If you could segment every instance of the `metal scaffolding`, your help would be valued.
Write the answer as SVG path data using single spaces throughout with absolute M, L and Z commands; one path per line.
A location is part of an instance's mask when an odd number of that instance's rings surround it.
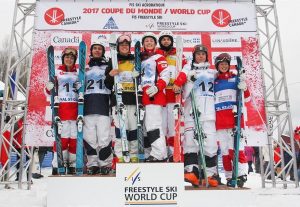
M 285 189 L 289 183 L 299 187 L 296 162 L 295 151 L 288 93 L 280 36 L 279 26 L 275 0 L 255 0 L 257 15 L 258 28 L 262 66 L 261 70 L 264 74 L 265 108 L 267 113 L 268 141 L 268 149 L 270 160 L 266 165 L 266 169 L 263 168 L 263 158 L 261 153 L 261 162 L 262 188 L 271 183 L 273 188 L 278 184 L 283 184 Z M 9 49 L 9 61 L 5 79 L 5 88 L 3 100 L 1 122 L 1 132 L 0 145 L 8 156 L 8 160 L 0 170 L 0 184 L 4 184 L 8 188 L 12 184 L 18 184 L 18 188 L 22 188 L 23 184 L 27 185 L 28 190 L 31 186 L 31 164 L 33 160 L 33 149 L 25 146 L 23 142 L 19 146 L 13 136 L 20 130 L 15 131 L 14 126 L 19 120 L 26 117 L 28 101 L 28 97 L 32 51 L 32 35 L 34 28 L 35 0 L 16 0 Z M 280 162 L 274 165 L 274 142 L 280 147 Z M 18 101 L 16 95 L 18 91 L 22 93 L 27 97 L 25 101 Z M 9 164 L 12 158 L 12 154 L 16 154 L 18 158 L 16 163 L 12 166 Z M 27 83 L 26 87 L 21 86 L 20 79 L 27 75 Z M 293 170 L 295 177 L 295 181 L 288 181 L 287 177 Z M 283 139 L 281 135 L 287 132 L 290 138 L 288 140 Z M 284 155 L 290 155 L 291 159 L 287 162 L 283 159 Z M 6 137 L 2 135 L 6 131 L 10 131 L 10 136 Z M 227 0 L 235 2 L 247 1 L 254 2 L 250 0 Z M 11 58 L 16 55 L 16 63 L 12 63 Z M 18 181 L 13 181 L 17 172 L 19 176 Z M 23 172 L 28 170 L 28 178 L 26 179 Z M 12 117 L 6 124 L 5 121 L 6 116 Z M 24 61 L 30 56 L 30 62 Z M 17 171 L 16 164 L 21 164 Z M 262 146 L 259 151 L 262 152 Z M 50 1 L 48 0 L 39 0 L 42 1 Z M 14 48 L 16 48 L 16 54 L 15 53 Z M 77 0 L 82 2 L 84 0 Z M 275 168 L 277 172 L 275 175 Z
M 35 1 L 23 0 L 16 0 L 15 3 L 12 27 L 9 46 L 9 56 L 7 70 L 5 76 L 5 85 L 3 98 L 1 122 L 1 128 L 0 153 L 8 155 L 8 158 L 0 170 L 0 184 L 4 184 L 6 188 L 10 188 L 12 184 L 18 184 L 18 188 L 22 188 L 22 184 L 26 184 L 28 189 L 30 189 L 31 183 L 31 173 L 30 164 L 32 160 L 33 149 L 25 146 L 23 142 L 19 144 L 15 136 L 18 132 L 24 134 L 22 127 L 16 130 L 16 126 L 21 118 L 23 120 L 26 115 L 26 109 L 28 98 L 24 101 L 17 100 L 17 93 L 21 92 L 26 98 L 28 93 L 32 51 L 32 34 L 34 26 L 33 19 L 34 21 Z M 23 77 L 27 77 L 27 84 L 24 88 L 20 81 Z M 13 154 L 17 156 L 17 160 L 14 165 L 10 165 Z M 28 177 L 23 178 L 23 171 L 28 171 Z M 15 62 L 12 62 L 13 57 L 16 59 Z M 9 121 L 5 118 L 10 117 Z M 6 132 L 6 136 L 4 136 L 4 132 Z M 15 175 L 19 176 L 15 179 Z M 26 127 L 23 124 L 23 129 Z
M 288 92 L 285 70 L 279 26 L 278 17 L 275 0 L 261 1 L 256 1 L 257 20 L 258 22 L 258 29 L 260 44 L 261 59 L 263 64 L 262 70 L 264 73 L 265 106 L 267 115 L 268 124 L 268 144 L 266 150 L 268 151 L 270 161 L 263 163 L 262 148 L 260 149 L 261 161 L 262 188 L 271 183 L 274 188 L 278 184 L 283 184 L 284 189 L 289 184 L 293 184 L 297 187 L 299 187 L 297 172 L 297 166 L 295 152 L 295 142 L 293 136 L 293 131 Z M 274 148 L 276 145 L 280 147 L 280 154 L 275 153 L 280 157 L 280 161 L 277 163 L 274 162 Z M 295 181 L 288 181 L 287 176 L 294 172 Z M 292 159 L 287 160 L 288 156 Z M 283 137 L 288 137 L 288 139 L 284 139 Z M 264 163 L 266 169 L 263 168 Z M 286 136 L 281 136 L 285 134 Z

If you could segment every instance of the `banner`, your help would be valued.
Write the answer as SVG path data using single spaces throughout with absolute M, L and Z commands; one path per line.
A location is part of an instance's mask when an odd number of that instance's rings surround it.
M 36 30 L 79 30 L 104 31 L 159 31 L 163 30 L 184 31 L 257 31 L 256 20 L 256 15 L 255 4 L 251 2 L 211 2 L 193 1 L 161 2 L 157 1 L 153 2 L 135 2 L 123 1 L 119 2 L 101 1 L 96 2 L 37 2 L 36 15 L 37 13 L 36 26 Z
M 125 31 L 97 31 L 97 25 L 103 25 L 108 21 L 104 18 L 99 18 L 95 14 L 92 22 L 89 23 L 94 26 L 94 30 L 90 31 L 85 30 L 90 27 L 80 24 L 71 25 L 74 31 L 67 31 L 61 30 L 64 26 L 61 24 L 47 26 L 45 22 L 44 9 L 55 7 L 66 8 L 69 12 L 74 12 L 82 6 L 87 8 L 91 5 L 104 5 L 100 2 L 90 3 L 76 3 L 76 7 L 73 2 L 51 2 L 42 3 L 37 2 L 38 6 L 36 23 L 39 30 L 34 30 L 34 45 L 30 85 L 28 110 L 26 122 L 27 123 L 25 140 L 28 145 L 43 146 L 52 146 L 54 139 L 51 127 L 51 119 L 50 98 L 45 92 L 45 85 L 48 80 L 48 73 L 46 53 L 48 46 L 53 45 L 55 49 L 55 63 L 57 67 L 61 62 L 61 53 L 65 47 L 71 46 L 78 49 L 79 42 L 83 40 L 87 43 L 88 51 L 89 56 L 89 47 L 94 40 L 99 39 L 106 43 L 106 57 L 110 57 L 108 45 L 109 36 L 112 32 L 118 35 L 126 33 L 131 35 L 132 39 L 132 53 L 134 44 L 141 39 L 144 33 L 133 29 Z M 263 84 L 258 39 L 255 25 L 252 31 L 244 32 L 251 28 L 248 24 L 247 29 L 240 27 L 238 31 L 232 32 L 223 32 L 224 28 L 229 28 L 230 26 L 220 28 L 215 32 L 203 32 L 204 30 L 197 32 L 193 30 L 187 31 L 173 30 L 174 36 L 180 35 L 183 39 L 184 47 L 184 54 L 190 61 L 192 58 L 192 49 L 197 44 L 204 44 L 208 49 L 208 55 L 211 68 L 214 68 L 214 60 L 220 53 L 225 52 L 229 53 L 232 57 L 232 69 L 236 63 L 236 56 L 242 57 L 243 62 L 247 78 L 247 85 L 251 94 L 251 101 L 246 103 L 245 112 L 246 129 L 247 141 L 249 145 L 265 145 L 267 138 L 266 119 L 264 104 Z M 222 3 L 192 2 L 197 5 L 190 7 L 196 10 L 197 6 L 203 8 L 210 8 L 214 7 L 224 9 L 233 4 L 228 2 Z M 248 10 L 245 14 L 252 12 L 252 3 L 234 3 L 235 8 L 244 7 L 245 4 L 249 5 Z M 138 26 L 133 19 L 128 19 L 124 26 L 129 28 L 133 25 Z M 191 1 L 185 2 L 178 1 L 178 4 L 185 8 L 191 5 Z M 186 18 L 186 22 L 200 22 L 201 18 L 198 15 L 196 19 Z M 132 3 L 125 1 L 124 6 Z M 154 32 L 158 37 L 159 31 Z M 106 7 L 111 4 L 106 2 Z M 208 21 L 207 25 L 213 26 Z M 169 5 L 168 9 L 175 5 Z M 159 4 L 168 5 L 164 2 Z M 119 7 L 124 4 L 120 2 Z M 115 19 L 116 15 L 111 15 Z M 63 19 L 61 23 L 67 20 Z

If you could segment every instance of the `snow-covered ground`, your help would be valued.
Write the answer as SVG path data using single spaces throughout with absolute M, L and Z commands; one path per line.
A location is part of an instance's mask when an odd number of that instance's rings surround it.
M 238 191 L 241 196 L 236 196 L 233 198 L 228 198 L 229 203 L 224 203 L 223 207 L 266 207 L 282 207 L 286 206 L 291 207 L 295 206 L 296 207 L 300 206 L 300 189 L 295 187 L 294 185 L 289 185 L 287 189 L 283 189 L 283 186 L 279 186 L 275 189 L 271 188 L 270 184 L 264 189 L 261 188 L 261 182 L 260 175 L 252 173 L 248 176 L 248 180 L 245 186 L 251 188 L 245 195 L 244 190 Z M 16 190 L 17 186 L 11 186 L 16 189 L 3 189 L 3 186 L 0 186 L 0 207 L 47 207 L 47 177 L 51 172 L 51 168 L 42 168 L 42 174 L 46 177 L 39 179 L 34 179 L 33 181 L 32 190 Z M 199 203 L 203 206 L 211 207 L 214 206 L 214 201 L 221 197 L 222 191 L 207 191 L 209 198 L 211 195 L 211 203 L 205 203 L 201 202 L 201 198 L 199 195 Z M 197 204 L 195 207 L 201 205 Z M 235 198 L 234 202 L 231 201 Z M 112 195 L 112 199 L 114 198 Z

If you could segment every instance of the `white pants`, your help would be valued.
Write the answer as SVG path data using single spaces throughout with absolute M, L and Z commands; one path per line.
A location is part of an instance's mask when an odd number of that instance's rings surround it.
M 130 158 L 131 157 L 137 157 L 138 150 L 137 131 L 137 123 L 136 110 L 136 106 L 134 105 L 126 105 L 127 115 L 125 121 L 125 125 L 127 134 L 127 138 L 129 145 Z M 114 106 L 112 109 L 112 114 L 114 122 L 116 129 L 116 136 L 114 148 L 114 151 L 117 157 L 120 158 L 122 157 L 122 145 L 120 133 L 119 124 L 119 119 Z
M 232 133 L 232 129 L 225 129 L 223 130 L 217 130 L 217 135 L 219 142 L 222 156 L 223 164 L 224 169 L 226 178 L 231 178 L 232 176 L 233 155 L 234 151 L 233 149 L 234 143 L 234 138 Z M 241 139 L 240 142 L 239 158 L 238 169 L 238 176 L 245 175 L 246 175 L 248 171 L 248 167 L 247 160 L 244 153 L 244 145 L 245 147 L 244 139 Z
M 67 164 L 71 167 L 75 167 L 76 163 L 76 148 L 77 132 L 77 128 L 76 121 L 74 120 L 68 120 L 66 121 L 62 121 L 61 143 L 62 151 L 63 155 L 64 163 L 69 163 Z M 54 152 L 53 156 L 52 165 L 55 168 L 59 167 L 58 166 L 57 161 L 57 157 L 56 146 L 54 146 Z
M 111 121 L 110 117 L 101 115 L 94 114 L 92 115 L 86 115 L 84 118 L 84 125 L 83 130 L 85 145 L 87 156 L 88 161 L 87 163 L 87 167 L 96 166 L 106 166 L 110 167 L 112 165 L 112 161 L 113 157 L 111 143 L 112 145 L 112 137 L 108 136 L 110 135 Z
M 147 157 L 150 155 L 154 157 L 159 160 L 162 160 L 167 158 L 167 150 L 165 137 L 162 128 L 163 125 L 162 116 L 163 107 L 159 105 L 154 105 L 150 104 L 145 106 L 145 130 L 147 134 L 145 138 L 145 143 L 150 143 L 148 144 L 152 146 L 151 147 L 147 149 L 145 149 L 145 157 Z
M 174 145 L 175 127 L 175 123 L 174 114 L 173 112 L 175 103 L 169 103 L 164 107 L 163 108 L 163 131 L 165 136 L 167 140 L 168 153 L 168 157 L 172 156 L 174 151 Z
M 198 153 L 199 151 L 199 145 L 198 140 L 194 138 L 195 123 L 191 112 L 191 104 L 185 104 L 184 113 L 185 119 L 184 117 L 185 127 L 184 125 L 185 130 L 183 142 L 183 150 L 185 154 L 188 153 Z M 201 126 L 203 131 L 206 136 L 204 140 L 204 155 L 210 158 L 214 158 L 217 154 L 217 148 L 218 150 L 216 135 L 215 121 L 213 120 L 208 120 L 206 121 L 200 121 Z M 191 172 L 193 167 L 198 167 L 197 161 L 187 161 L 189 164 L 185 165 L 185 169 L 187 172 Z M 207 169 L 207 175 L 210 176 L 216 173 L 217 173 L 217 167 L 218 166 L 214 165 L 210 167 L 205 168 Z

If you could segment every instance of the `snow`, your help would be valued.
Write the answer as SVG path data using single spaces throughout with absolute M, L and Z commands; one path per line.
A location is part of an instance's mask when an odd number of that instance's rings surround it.
M 265 189 L 261 188 L 261 179 L 259 174 L 252 173 L 248 176 L 248 180 L 244 187 L 252 188 L 249 190 L 242 190 L 230 191 L 238 195 L 242 196 L 227 197 L 228 202 L 222 204 L 222 207 L 230 206 L 231 207 L 266 207 L 287 206 L 291 207 L 300 205 L 300 189 L 295 187 L 295 185 L 288 185 L 288 189 L 283 189 L 283 185 L 278 185 L 277 188 L 272 188 L 269 183 Z M 16 184 L 11 186 L 16 189 L 3 189 L 3 186 L 0 186 L 0 207 L 47 207 L 47 176 L 51 174 L 51 168 L 43 168 L 42 171 L 44 178 L 38 179 L 33 179 L 33 184 L 31 190 L 17 190 Z M 218 199 L 222 199 L 222 194 L 227 195 L 224 191 L 212 191 L 206 191 L 206 195 L 207 193 L 209 197 L 207 200 L 215 201 L 209 203 L 207 202 L 203 203 L 204 199 L 198 198 L 201 203 L 201 206 L 207 206 L 211 207 L 216 206 L 220 206 L 217 202 Z M 193 191 L 194 194 L 200 194 L 200 191 Z M 25 184 L 23 188 L 26 188 Z M 114 197 L 112 195 L 112 200 Z M 84 206 L 88 207 L 88 205 Z

